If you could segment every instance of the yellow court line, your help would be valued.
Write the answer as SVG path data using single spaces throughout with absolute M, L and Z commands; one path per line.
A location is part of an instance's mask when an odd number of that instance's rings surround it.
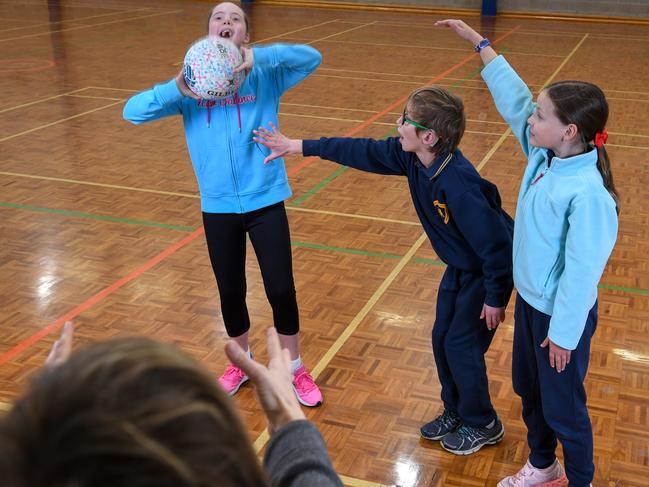
M 125 100 L 122 100 L 100 107 L 69 117 L 62 119 L 40 126 L 18 133 L 0 139 L 0 143 L 14 138 L 46 128 L 67 121 L 84 116 L 91 113 L 108 108 L 124 101 Z
M 312 378 L 316 379 L 342 347 L 351 335 L 387 290 L 397 276 L 427 239 L 427 235 L 423 232 L 418 239 L 411 247 L 366 303 L 363 307 L 352 320 L 343 332 L 311 371 Z
M 64 20 L 55 22 L 49 22 L 29 25 L 0 30 L 0 33 L 15 30 L 26 29 L 38 27 L 47 26 L 55 24 L 61 24 L 78 22 L 82 20 L 85 20 L 99 17 L 103 17 L 113 15 L 127 14 L 129 13 L 143 11 L 151 11 L 151 8 L 138 8 L 131 10 L 121 10 L 114 12 L 84 17 Z
M 11 111 L 20 108 L 22 108 L 54 99 L 65 96 L 80 92 L 85 90 L 89 88 L 83 88 L 79 89 L 46 98 L 35 100 L 30 102 L 0 110 L 0 113 Z
M 10 411 L 12 407 L 12 405 L 13 404 L 1 401 L 0 402 L 0 411 Z
M 336 216 L 366 220 L 400 224 L 416 226 L 421 226 L 421 222 L 417 221 L 416 222 L 410 221 L 400 220 L 357 214 L 352 214 L 323 210 L 319 210 L 301 207 L 286 206 L 287 210 L 320 214 L 331 216 Z
M 88 86 L 87 89 L 107 90 L 111 90 L 128 92 L 135 93 L 141 91 L 141 90 L 128 89 L 118 88 L 108 87 Z
M 62 178 L 26 174 L 3 171 L 0 171 L 0 175 L 23 178 L 65 183 L 104 188 L 147 193 L 186 198 L 196 199 L 200 199 L 200 196 L 196 194 L 172 192 L 167 191 L 117 185 Z M 420 222 L 415 222 L 355 214 L 350 214 L 339 212 L 312 209 L 301 207 L 286 206 L 287 210 L 293 211 L 313 213 L 332 216 L 336 216 L 391 223 L 419 226 Z
M 323 22 L 298 29 L 288 32 L 276 35 L 252 42 L 251 45 L 256 45 L 274 39 L 285 37 L 294 33 L 300 32 L 302 31 L 311 29 L 322 26 L 327 24 L 339 22 L 339 19 L 335 19 Z M 181 62 L 177 62 L 172 65 L 177 66 L 183 64 L 182 60 Z
M 329 117 L 325 117 L 312 115 L 302 114 L 297 114 L 282 112 L 278 112 L 279 115 L 299 117 L 307 118 L 311 118 L 324 120 L 337 121 L 345 122 L 360 123 L 364 122 L 366 120 L 360 120 L 343 118 Z M 376 122 L 375 122 L 375 124 L 381 124 Z
M 567 63 L 570 59 L 586 40 L 590 36 L 587 32 L 572 50 L 550 76 L 543 84 L 537 93 L 543 90 L 545 86 L 549 85 L 559 72 Z
M 355 478 L 343 475 L 338 475 L 342 481 L 344 485 L 352 487 L 393 487 L 388 484 L 377 483 L 360 479 Z
M 81 98 L 95 99 L 106 100 L 121 101 L 125 101 L 125 99 L 119 98 L 106 97 L 94 96 L 87 95 L 67 94 L 69 95 L 65 95 L 65 96 Z
M 465 48 L 442 47 L 430 45 L 401 44 L 393 43 L 392 44 L 386 43 L 379 43 L 358 41 L 338 40 L 328 40 L 325 42 L 331 42 L 347 44 L 365 45 L 375 47 L 373 46 L 390 47 L 398 47 L 414 49 L 420 49 L 450 51 L 462 51 L 466 52 Z M 511 51 L 508 51 L 508 54 L 513 54 L 525 56 L 560 58 L 564 57 L 562 55 L 535 53 Z M 300 38 L 292 38 L 296 40 L 304 41 L 306 39 Z M 366 24 L 371 25 L 377 22 Z M 355 29 L 349 29 L 354 31 Z
M 123 190 L 136 192 L 140 192 L 187 198 L 200 199 L 199 195 L 187 193 L 169 192 L 167 191 L 133 187 L 103 183 L 99 183 L 87 181 L 61 178 L 26 174 L 2 171 L 0 171 L 0 175 L 40 180 L 59 182 L 89 186 Z
M 312 44 L 316 42 L 319 42 L 326 41 L 331 38 L 340 35 L 359 29 L 372 25 L 376 23 L 376 21 L 366 23 L 334 34 L 321 38 L 304 43 L 307 44 Z M 330 42 L 340 42 L 338 41 L 327 41 Z
M 158 16 L 178 13 L 184 11 L 179 9 L 166 12 L 162 12 L 136 17 L 134 17 L 99 23 L 90 25 L 86 25 L 56 30 L 48 30 L 47 32 L 32 34 L 9 38 L 0 39 L 0 42 L 4 42 L 13 40 L 17 40 L 45 35 L 49 35 L 60 32 L 66 32 L 83 29 L 92 28 L 100 26 L 131 21 L 136 20 Z
M 254 45 L 259 43 L 266 42 L 270 40 L 286 36 L 295 33 L 325 25 L 331 23 L 338 22 L 338 19 L 328 21 L 301 28 L 296 30 L 281 34 L 269 37 L 256 41 L 252 43 Z
M 397 276 L 415 254 L 416 252 L 427 239 L 427 235 L 423 233 L 403 257 L 378 288 L 341 334 L 311 371 L 312 378 L 316 379 L 342 347 L 363 320 L 386 291 Z M 267 429 L 255 440 L 253 447 L 257 453 L 263 448 L 269 439 L 269 435 Z
M 362 122 L 362 120 L 350 119 L 345 118 L 327 117 L 313 115 L 289 113 L 285 112 L 279 112 L 279 115 L 318 119 L 323 120 L 357 123 Z M 491 132 L 471 130 L 465 130 L 465 133 L 472 134 L 494 136 L 503 136 L 503 134 L 496 132 Z M 611 143 L 607 143 L 607 146 L 614 147 L 622 147 L 640 149 L 647 149 L 647 147 L 641 146 L 623 145 Z M 614 134 L 618 136 L 633 137 L 649 137 L 645 135 L 640 135 L 609 132 L 609 135 Z M 376 125 L 394 127 L 396 123 L 392 122 L 379 122 L 375 121 L 370 125 Z M 502 123 L 500 122 L 495 122 L 475 120 L 466 120 L 471 122 L 494 123 Z M 400 115 L 400 113 L 393 112 L 389 112 L 389 114 Z M 507 135 L 512 137 L 511 131 Z M 322 109 L 327 107 L 318 107 Z
M 562 37 L 560 36 L 579 37 L 583 36 L 586 32 L 559 31 L 547 30 L 538 30 L 518 29 L 515 34 L 550 36 Z M 376 25 L 387 26 L 393 26 L 413 28 L 421 28 L 429 30 L 439 29 L 433 26 L 433 21 L 423 23 L 403 21 L 404 22 L 378 20 Z M 649 41 L 649 38 L 645 36 L 638 36 L 632 35 L 628 36 L 620 34 L 612 34 L 589 32 L 590 38 L 602 38 L 638 41 Z M 344 20 L 338 20 L 342 23 L 358 23 L 358 21 Z M 496 31 L 494 28 L 483 31 L 487 33 Z

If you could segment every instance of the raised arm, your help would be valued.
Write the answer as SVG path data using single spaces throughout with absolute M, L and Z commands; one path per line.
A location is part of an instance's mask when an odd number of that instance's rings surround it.
M 200 98 L 188 88 L 184 80 L 182 69 L 174 78 L 164 83 L 154 86 L 152 89 L 141 92 L 135 95 L 128 100 L 123 110 L 123 118 L 135 124 L 140 124 L 168 116 L 181 114 L 182 110 L 182 104 L 183 98 L 188 97 L 198 99 Z
M 478 48 L 481 42 L 486 39 L 485 37 L 480 34 L 464 22 L 465 21 L 454 19 L 448 19 L 435 22 L 435 26 L 449 28 L 453 30 L 462 38 L 470 42 L 479 53 L 482 60 L 485 66 L 498 56 L 495 50 L 489 44 L 485 47 Z
M 306 45 L 275 44 L 267 46 L 256 46 L 251 50 L 254 54 L 254 63 L 261 69 L 270 69 L 274 71 L 274 77 L 280 95 L 290 88 L 297 84 L 314 71 L 320 64 L 322 60 L 321 54 L 315 49 Z
M 510 126 L 513 133 L 519 141 L 524 153 L 528 157 L 533 149 L 529 143 L 529 127 L 527 121 L 535 109 L 532 94 L 527 86 L 505 59 L 497 54 L 495 50 L 489 45 L 484 46 L 486 42 L 481 43 L 485 38 L 461 20 L 443 20 L 435 23 L 436 26 L 451 28 L 462 38 L 472 43 L 474 50 L 478 51 L 485 66 L 481 74 L 489 89 L 500 114 Z
M 342 137 L 336 138 L 323 138 L 316 140 L 289 139 L 278 130 L 272 122 L 270 122 L 271 131 L 261 127 L 257 130 L 253 130 L 254 141 L 265 146 L 271 150 L 271 154 L 265 158 L 264 163 L 269 162 L 279 157 L 292 154 L 302 154 L 306 156 L 315 156 L 357 169 L 378 174 L 395 175 L 405 175 L 409 157 L 403 152 L 397 138 L 391 138 L 384 140 Z

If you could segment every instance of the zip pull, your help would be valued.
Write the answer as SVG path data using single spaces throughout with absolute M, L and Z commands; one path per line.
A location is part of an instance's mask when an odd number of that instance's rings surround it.
M 534 180 L 531 184 L 531 186 L 535 185 L 545 174 L 548 171 L 542 171 Z

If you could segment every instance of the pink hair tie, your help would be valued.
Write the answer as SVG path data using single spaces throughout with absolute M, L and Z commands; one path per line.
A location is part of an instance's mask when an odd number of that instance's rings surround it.
M 597 148 L 602 148 L 607 141 L 608 139 L 608 134 L 605 128 L 602 132 L 598 133 L 596 133 L 594 139 L 594 143 Z

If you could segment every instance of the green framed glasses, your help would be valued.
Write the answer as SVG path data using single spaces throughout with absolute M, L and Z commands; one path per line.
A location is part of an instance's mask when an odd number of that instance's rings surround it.
M 406 110 L 405 107 L 401 118 L 401 124 L 399 125 L 404 125 L 402 124 L 407 123 L 417 128 L 424 130 L 433 130 L 414 121 L 406 117 Z

